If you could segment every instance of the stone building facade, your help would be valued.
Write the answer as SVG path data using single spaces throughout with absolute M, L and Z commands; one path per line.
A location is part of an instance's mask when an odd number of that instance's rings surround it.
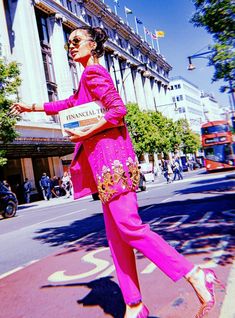
M 169 94 L 169 74 L 171 67 L 164 58 L 160 55 L 102 1 L 98 0 L 80 1 L 82 0 L 0 0 L 0 12 L 1 16 L 0 29 L 1 58 L 5 58 L 9 61 L 14 60 L 20 63 L 22 83 L 18 93 L 20 100 L 30 104 L 67 98 L 76 91 L 82 70 L 81 66 L 75 64 L 63 48 L 71 31 L 77 27 L 83 25 L 100 26 L 104 28 L 109 36 L 101 63 L 108 69 L 120 94 L 125 102 L 137 102 L 141 110 L 160 110 L 160 105 L 171 103 L 171 98 Z M 26 176 L 37 189 L 39 178 L 44 171 L 51 176 L 61 176 L 70 161 L 73 150 L 73 145 L 62 137 L 57 116 L 47 116 L 43 113 L 23 114 L 21 121 L 16 126 L 21 135 L 15 142 L 7 146 L 8 166 L 0 169 L 0 179 L 8 179 L 13 188 L 18 183 L 22 183 Z

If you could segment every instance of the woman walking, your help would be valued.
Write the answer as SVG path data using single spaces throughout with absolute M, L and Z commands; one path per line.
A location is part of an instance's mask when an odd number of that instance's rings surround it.
M 75 61 L 82 64 L 84 69 L 78 90 L 74 95 L 65 100 L 46 103 L 42 105 L 33 104 L 32 106 L 19 103 L 12 105 L 12 114 L 35 111 L 44 111 L 49 115 L 57 114 L 60 110 L 94 101 L 100 101 L 108 111 L 99 122 L 86 131 L 76 132 L 69 130 L 70 140 L 76 144 L 73 160 L 70 167 L 75 199 L 98 191 L 102 203 L 107 237 L 126 306 L 125 318 L 147 318 L 148 310 L 143 303 L 138 280 L 133 249 L 137 249 L 158 266 L 167 276 L 176 281 L 184 277 L 193 287 L 202 305 L 195 317 L 202 318 L 215 305 L 214 284 L 218 282 L 214 272 L 209 269 L 202 269 L 189 262 L 184 256 L 180 254 L 157 234 L 150 230 L 149 225 L 143 224 L 138 214 L 136 191 L 139 180 L 138 164 L 126 126 L 121 124 L 126 112 L 126 108 L 114 86 L 112 79 L 107 70 L 99 64 L 99 57 L 103 55 L 104 49 L 103 45 L 107 39 L 106 34 L 102 28 L 80 27 L 71 33 L 68 44 L 69 53 Z

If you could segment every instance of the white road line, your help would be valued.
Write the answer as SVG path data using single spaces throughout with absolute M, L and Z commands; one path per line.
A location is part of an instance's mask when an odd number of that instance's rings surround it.
M 88 210 L 86 209 L 80 209 L 82 210 L 77 210 L 73 212 L 66 214 L 56 217 L 55 217 L 45 220 L 42 221 L 34 224 L 32 225 L 37 225 L 47 222 L 61 218 L 65 217 L 69 215 L 70 215 L 83 211 Z
M 172 199 L 174 197 L 169 197 L 166 199 L 159 202 L 162 203 L 163 203 L 168 201 Z
M 4 273 L 5 274 L 0 275 L 0 279 L 2 279 L 15 273 L 26 267 L 35 263 L 39 261 L 39 259 L 35 259 L 37 260 L 33 260 L 21 266 L 15 268 L 9 271 Z
M 61 215 L 62 216 L 59 216 L 48 219 L 42 221 L 37 223 L 34 223 L 25 227 L 20 228 L 20 230 L 24 230 L 29 228 L 37 226 L 41 224 L 55 220 L 66 217 L 73 214 L 76 214 L 82 211 L 86 211 L 88 209 L 80 209 L 82 210 L 77 210 L 73 212 Z M 1 236 L 2 235 L 6 235 L 4 234 L 0 234 L 0 238 Z M 18 229 L 14 231 L 19 231 L 19 229 Z
M 20 266 L 16 268 L 1 275 L 0 274 L 0 279 L 4 278 L 20 270 L 24 268 L 23 266 Z
M 235 290 L 235 262 L 234 262 L 229 274 L 227 287 L 226 289 L 226 293 L 221 310 L 219 318 L 234 318 L 235 316 L 234 300 Z
M 142 211 L 146 211 L 146 210 L 150 209 L 156 205 L 152 205 L 148 207 L 142 210 Z

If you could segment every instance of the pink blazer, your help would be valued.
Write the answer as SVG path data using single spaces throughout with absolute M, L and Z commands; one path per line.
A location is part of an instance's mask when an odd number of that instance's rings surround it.
M 133 191 L 137 188 L 139 180 L 138 162 L 134 152 L 131 140 L 128 132 L 126 126 L 118 127 L 119 126 L 103 131 L 82 142 L 76 144 L 73 158 L 70 169 L 74 190 L 74 198 L 76 199 L 89 194 L 98 192 L 102 202 L 105 203 L 123 192 Z M 105 119 L 115 125 L 118 125 L 119 121 L 126 115 L 126 108 L 114 85 L 111 77 L 106 69 L 100 65 L 92 65 L 86 67 L 81 77 L 78 91 L 68 99 L 46 103 L 44 105 L 45 112 L 49 115 L 57 114 L 60 110 L 97 100 L 101 101 L 108 111 L 105 115 Z

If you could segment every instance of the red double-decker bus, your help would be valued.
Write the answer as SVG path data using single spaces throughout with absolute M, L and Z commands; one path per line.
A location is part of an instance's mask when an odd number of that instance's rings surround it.
M 222 120 L 214 121 L 208 122 L 202 125 L 201 129 L 202 141 L 202 146 L 204 151 L 205 159 L 205 164 L 207 171 L 213 171 L 222 169 L 235 168 L 235 136 L 232 132 L 231 128 L 228 121 Z

